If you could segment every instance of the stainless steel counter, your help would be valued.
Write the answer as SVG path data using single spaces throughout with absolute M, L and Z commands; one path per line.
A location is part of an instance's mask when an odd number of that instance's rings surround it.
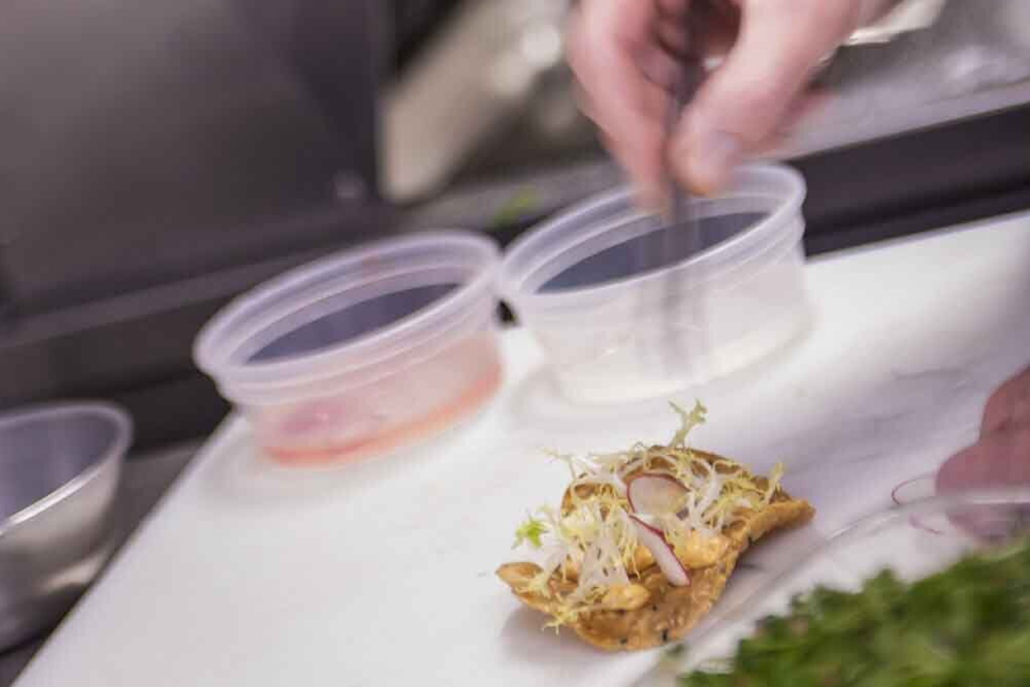
M 120 548 L 195 454 L 199 444 L 194 441 L 146 454 L 135 456 L 126 464 L 116 508 L 116 546 Z M 30 641 L 15 649 L 0 655 L 0 687 L 6 687 L 12 683 L 45 640 L 44 636 Z

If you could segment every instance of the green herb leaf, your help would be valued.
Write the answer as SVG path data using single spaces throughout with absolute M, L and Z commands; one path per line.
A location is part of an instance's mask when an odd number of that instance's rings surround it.
M 904 583 L 888 570 L 867 581 L 860 592 L 848 593 L 819 587 L 792 600 L 788 616 L 764 618 L 754 635 L 741 641 L 727 671 L 715 673 L 699 671 L 678 677 L 684 687 L 904 687 L 943 687 L 1022 686 L 1030 684 L 1030 543 L 1024 541 L 1015 546 L 965 558 L 948 569 L 912 584 Z
M 533 548 L 539 549 L 542 545 L 541 537 L 549 531 L 546 523 L 527 514 L 527 520 L 518 527 L 515 534 L 515 541 L 512 548 L 517 548 L 528 541 Z

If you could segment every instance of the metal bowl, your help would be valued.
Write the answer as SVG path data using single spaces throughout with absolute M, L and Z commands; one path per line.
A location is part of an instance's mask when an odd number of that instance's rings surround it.
M 123 410 L 105 403 L 68 403 L 47 405 L 0 415 L 0 652 L 53 625 L 79 597 L 107 560 L 112 539 L 112 506 L 127 448 L 131 439 L 131 420 Z

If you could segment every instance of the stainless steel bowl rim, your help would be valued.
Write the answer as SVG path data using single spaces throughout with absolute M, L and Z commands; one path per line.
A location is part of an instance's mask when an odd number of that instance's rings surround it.
M 8 426 L 39 418 L 52 418 L 68 415 L 89 414 L 108 421 L 115 427 L 114 438 L 96 460 L 70 480 L 40 499 L 0 521 L 0 539 L 8 532 L 32 519 L 80 490 L 102 472 L 110 461 L 124 455 L 132 439 L 132 422 L 128 413 L 118 405 L 102 401 L 77 401 L 40 404 L 17 409 L 0 415 L 0 432 Z

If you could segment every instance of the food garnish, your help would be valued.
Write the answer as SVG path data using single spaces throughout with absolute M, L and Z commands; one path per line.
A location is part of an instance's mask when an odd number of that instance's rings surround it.
M 705 421 L 707 410 L 699 402 L 689 411 L 673 405 L 682 422 L 669 443 L 661 445 L 636 444 L 625 451 L 581 457 L 554 454 L 569 467 L 571 481 L 558 508 L 542 506 L 516 529 L 515 545 L 527 546 L 539 556 L 539 563 L 512 563 L 501 567 L 497 573 L 523 602 L 552 616 L 546 627 L 569 626 L 589 642 L 606 649 L 632 649 L 658 645 L 681 637 L 704 615 L 721 592 L 740 555 L 751 543 L 771 529 L 805 521 L 815 512 L 808 503 L 790 498 L 779 485 L 783 470 L 777 465 L 768 478 L 755 476 L 735 461 L 689 447 L 689 433 Z
M 1020 686 L 1030 684 L 1030 543 L 1023 539 L 1004 548 L 966 557 L 943 571 L 913 583 L 904 582 L 888 569 L 867 581 L 860 591 L 851 593 L 821 587 L 793 599 L 789 614 L 765 618 L 754 635 L 741 641 L 736 654 L 712 672 L 701 670 L 679 677 L 683 687 L 841 687 L 845 685 L 885 687 L 919 686 L 942 687 Z

